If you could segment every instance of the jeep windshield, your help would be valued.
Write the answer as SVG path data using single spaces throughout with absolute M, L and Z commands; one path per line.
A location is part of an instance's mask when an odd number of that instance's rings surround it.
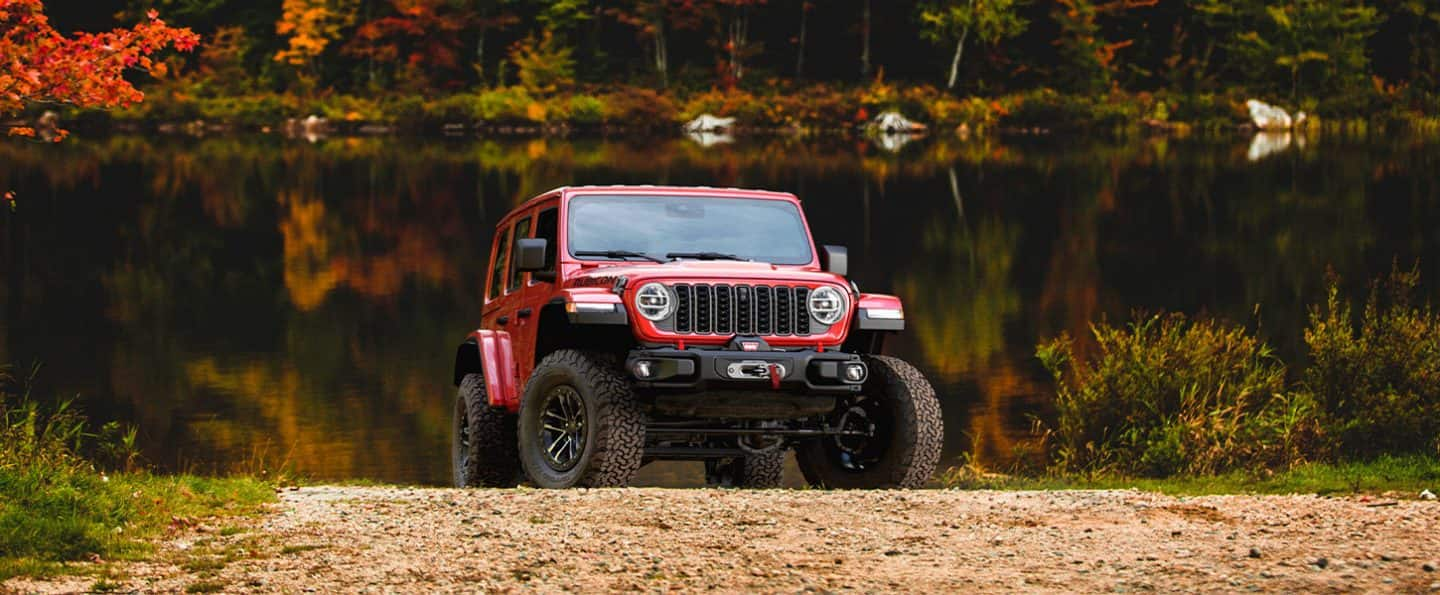
M 813 251 L 798 209 L 792 202 L 782 200 L 672 196 L 615 196 L 588 195 L 571 198 L 568 217 L 568 248 L 572 256 L 585 260 L 657 259 L 662 258 L 708 260 L 746 260 L 785 265 L 809 264 L 813 259 Z

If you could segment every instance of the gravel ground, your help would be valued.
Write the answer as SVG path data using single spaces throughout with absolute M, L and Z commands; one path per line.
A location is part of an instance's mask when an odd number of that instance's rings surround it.
M 1132 491 L 1015 492 L 962 491 L 854 492 L 630 489 L 558 491 L 316 487 L 282 492 L 275 513 L 234 526 L 183 528 L 162 545 L 155 561 L 116 566 L 118 588 L 145 591 L 284 591 L 355 592 L 679 590 L 684 591 L 1122 591 L 1440 591 L 1440 503 L 1303 496 L 1178 498 Z M 81 591 L 95 586 L 92 577 L 6 583 L 5 587 L 22 591 Z

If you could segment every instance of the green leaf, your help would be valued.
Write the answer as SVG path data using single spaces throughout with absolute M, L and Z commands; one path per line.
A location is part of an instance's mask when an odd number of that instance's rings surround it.
M 1266 8 L 1267 13 L 1276 24 L 1285 29 L 1289 29 L 1293 26 L 1287 11 L 1281 7 L 1270 6 Z

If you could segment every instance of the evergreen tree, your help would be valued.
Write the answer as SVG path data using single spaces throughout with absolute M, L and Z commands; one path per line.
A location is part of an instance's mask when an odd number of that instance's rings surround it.
M 1359 0 L 1259 0 L 1235 3 L 1230 0 L 1197 0 L 1196 7 L 1218 30 L 1232 32 L 1224 42 L 1229 54 L 1231 76 L 1250 85 L 1251 90 L 1284 93 L 1294 105 L 1305 99 L 1313 100 L 1324 94 L 1334 97 L 1368 87 L 1366 42 L 1379 23 L 1376 9 Z

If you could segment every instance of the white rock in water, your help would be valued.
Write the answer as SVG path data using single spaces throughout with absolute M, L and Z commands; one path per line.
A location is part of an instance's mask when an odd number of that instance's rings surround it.
M 877 116 L 869 125 L 872 130 L 887 133 L 909 132 L 914 133 L 924 132 L 927 128 L 924 124 L 912 121 L 895 111 L 887 111 Z
M 1254 124 L 1261 130 L 1288 130 L 1306 119 L 1304 112 L 1299 112 L 1294 120 L 1283 108 L 1276 107 L 1254 99 L 1250 99 L 1245 103 Z
M 684 125 L 684 130 L 691 133 L 710 132 L 717 132 L 732 129 L 736 119 L 732 117 L 720 118 L 707 113 L 699 116 Z
M 718 145 L 731 143 L 735 140 L 731 135 L 720 132 L 699 131 L 701 132 L 687 132 L 686 136 L 701 146 L 707 148 Z
M 906 132 L 895 132 L 891 133 L 881 132 L 876 134 L 872 135 L 873 140 L 877 143 L 880 148 L 891 153 L 897 153 L 905 146 L 915 139 L 916 135 Z
M 1262 130 L 1255 134 L 1247 152 L 1247 158 L 1250 162 L 1254 162 L 1287 149 L 1292 145 L 1292 133 L 1287 130 L 1276 131 L 1270 130 Z

